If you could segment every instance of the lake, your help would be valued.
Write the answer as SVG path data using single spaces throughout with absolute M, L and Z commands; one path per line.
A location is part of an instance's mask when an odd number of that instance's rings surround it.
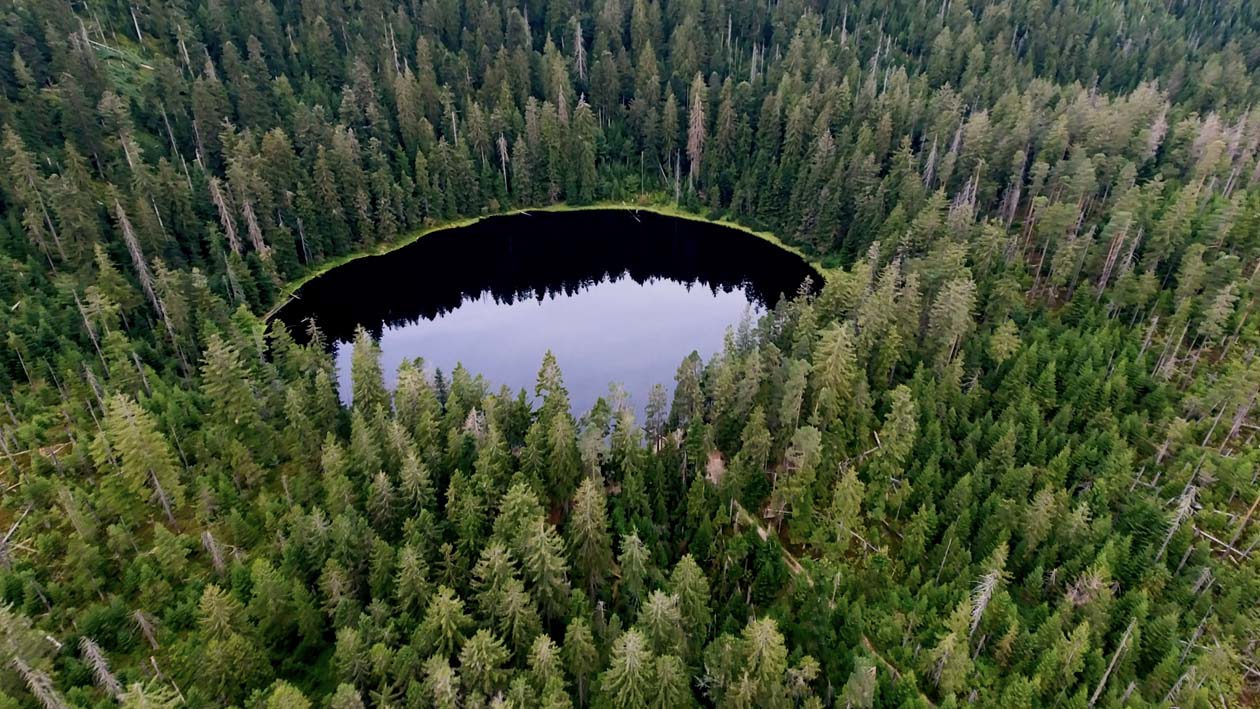
M 379 339 L 387 385 L 392 386 L 397 367 L 405 359 L 423 357 L 427 367 L 449 373 L 457 363 L 485 378 L 493 391 L 502 384 L 531 392 L 544 354 L 550 348 L 560 364 L 575 413 L 585 412 L 616 382 L 622 384 L 640 415 L 653 385 L 661 382 L 671 394 L 677 365 L 694 349 L 706 360 L 722 348 L 725 332 L 746 317 L 756 318 L 785 294 L 794 294 L 808 276 L 816 288 L 822 283 L 816 271 L 797 255 L 745 232 L 709 223 L 625 210 L 585 210 L 566 212 L 533 212 L 487 218 L 473 225 L 434 232 L 388 254 L 356 259 L 305 284 L 278 315 L 299 336 L 312 318 L 328 339 L 336 358 L 339 394 L 349 404 L 350 343 L 359 324 Z

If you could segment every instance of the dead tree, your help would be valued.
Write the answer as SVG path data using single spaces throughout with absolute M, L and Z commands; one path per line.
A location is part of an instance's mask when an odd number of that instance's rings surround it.
M 1106 670 L 1100 680 L 1089 700 L 1088 706 L 1093 707 L 1101 694 L 1113 670 L 1128 642 L 1136 622 L 1136 618 L 1132 618 L 1113 653 L 1113 654 Z
M 107 659 L 98 644 L 86 635 L 80 638 L 79 647 L 86 663 L 91 669 L 95 680 L 99 687 L 108 694 L 116 699 L 121 697 L 123 693 L 123 687 L 111 670 Z

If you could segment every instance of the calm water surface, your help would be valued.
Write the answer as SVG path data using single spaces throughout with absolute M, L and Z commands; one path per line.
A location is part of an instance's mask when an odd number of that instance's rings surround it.
M 707 359 L 722 347 L 725 332 L 747 314 L 756 317 L 785 293 L 792 294 L 808 276 L 818 286 L 819 275 L 799 257 L 751 235 L 715 225 L 650 214 L 611 210 L 561 213 L 535 213 L 489 218 L 472 226 L 436 232 L 390 254 L 356 260 L 310 282 L 279 315 L 297 333 L 312 318 L 328 338 L 336 358 L 341 398 L 349 403 L 350 343 L 359 324 L 380 339 L 383 368 L 390 386 L 400 362 L 422 356 L 428 368 L 449 372 L 458 363 L 484 376 L 494 391 L 502 384 L 531 391 L 541 361 L 548 348 L 556 354 L 576 413 L 585 411 L 616 382 L 623 385 L 641 414 L 652 386 L 659 382 L 672 392 L 673 376 L 681 360 L 694 349 Z

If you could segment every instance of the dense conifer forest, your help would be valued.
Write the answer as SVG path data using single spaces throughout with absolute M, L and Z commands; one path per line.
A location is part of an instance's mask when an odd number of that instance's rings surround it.
M 0 7 L 0 707 L 650 707 L 1247 706 L 1260 694 L 1260 453 L 1256 445 L 1260 331 L 1260 13 L 1252 2 L 973 0 L 854 2 L 719 0 L 7 0 Z M 334 260 L 458 218 L 548 205 L 608 203 L 675 208 L 772 232 L 826 266 L 826 282 L 733 329 L 717 357 L 688 356 L 641 416 L 616 386 L 589 412 L 571 412 L 560 361 L 542 361 L 533 391 L 511 391 L 461 368 L 444 373 L 407 361 L 387 389 L 377 345 L 363 333 L 353 349 L 353 407 L 339 404 L 332 360 L 319 333 L 293 333 L 263 316 L 298 278 Z

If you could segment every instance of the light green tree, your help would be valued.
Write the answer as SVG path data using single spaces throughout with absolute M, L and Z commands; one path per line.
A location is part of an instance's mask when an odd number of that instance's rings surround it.
M 652 592 L 639 610 L 636 626 L 643 634 L 648 641 L 652 652 L 659 655 L 668 654 L 681 654 L 685 644 L 684 627 L 680 610 L 678 596 L 657 590 Z
M 656 656 L 653 672 L 654 685 L 647 705 L 655 709 L 672 709 L 691 706 L 695 704 L 690 688 L 690 677 L 686 666 L 678 656 L 672 655 Z
M 445 586 L 440 586 L 430 601 L 422 621 L 417 629 L 416 641 L 419 646 L 436 652 L 438 656 L 448 657 L 461 647 L 465 640 L 465 633 L 472 625 L 472 619 L 465 613 L 463 600 L 459 598 L 453 590 Z
M 712 616 L 710 608 L 711 596 L 709 579 L 691 554 L 684 554 L 675 565 L 670 575 L 668 586 L 671 593 L 678 598 L 678 607 L 686 634 L 690 638 L 694 649 L 698 649 L 708 634 Z
M 464 644 L 459 654 L 462 679 L 468 691 L 477 691 L 488 697 L 504 684 L 507 674 L 503 667 L 509 659 L 509 654 L 502 642 L 486 629 L 480 629 Z
M 156 500 L 169 523 L 176 524 L 176 513 L 183 505 L 184 489 L 180 481 L 173 454 L 154 417 L 127 395 L 117 394 L 108 401 L 102 428 L 92 447 L 93 458 L 99 468 L 109 468 L 115 470 L 126 491 L 140 498 Z
M 632 606 L 638 604 L 643 594 L 648 573 L 649 553 L 636 531 L 628 533 L 620 538 L 620 552 L 618 558 L 618 564 L 621 576 L 619 590 L 630 602 Z
M 581 482 L 575 495 L 569 521 L 569 547 L 577 573 L 586 583 L 588 593 L 594 597 L 612 565 L 611 537 L 609 533 L 604 489 L 602 479 L 596 476 L 586 476 Z
M 530 581 L 533 593 L 548 618 L 558 618 L 562 616 L 569 597 L 568 569 L 563 556 L 563 544 L 554 527 L 539 517 L 522 530 L 522 562 L 526 578 Z
M 975 327 L 974 315 L 976 300 L 976 284 L 969 277 L 960 277 L 945 283 L 932 302 L 928 319 L 928 335 L 935 343 L 937 351 L 936 365 L 942 370 L 953 362 L 959 351 L 965 338 Z
M 432 705 L 441 709 L 456 709 L 460 706 L 461 690 L 461 678 L 443 654 L 435 654 L 426 661 L 424 667 L 424 685 Z
M 580 706 L 585 704 L 587 688 L 599 662 L 599 653 L 589 624 L 585 619 L 574 617 L 567 625 L 562 649 L 562 653 L 568 672 L 576 681 Z
M 608 667 L 600 676 L 600 685 L 603 698 L 611 706 L 621 709 L 627 709 L 645 706 L 655 690 L 655 659 L 646 638 L 637 630 L 632 629 L 624 633 L 614 641 Z
M 266 702 L 266 709 L 310 709 L 311 703 L 300 690 L 287 682 L 280 680 L 274 684 Z
M 351 370 L 352 398 L 355 409 L 371 413 L 376 411 L 378 407 L 389 407 L 389 397 L 385 387 L 380 361 L 381 353 L 379 346 L 364 328 L 360 327 L 356 331 L 351 358 Z

